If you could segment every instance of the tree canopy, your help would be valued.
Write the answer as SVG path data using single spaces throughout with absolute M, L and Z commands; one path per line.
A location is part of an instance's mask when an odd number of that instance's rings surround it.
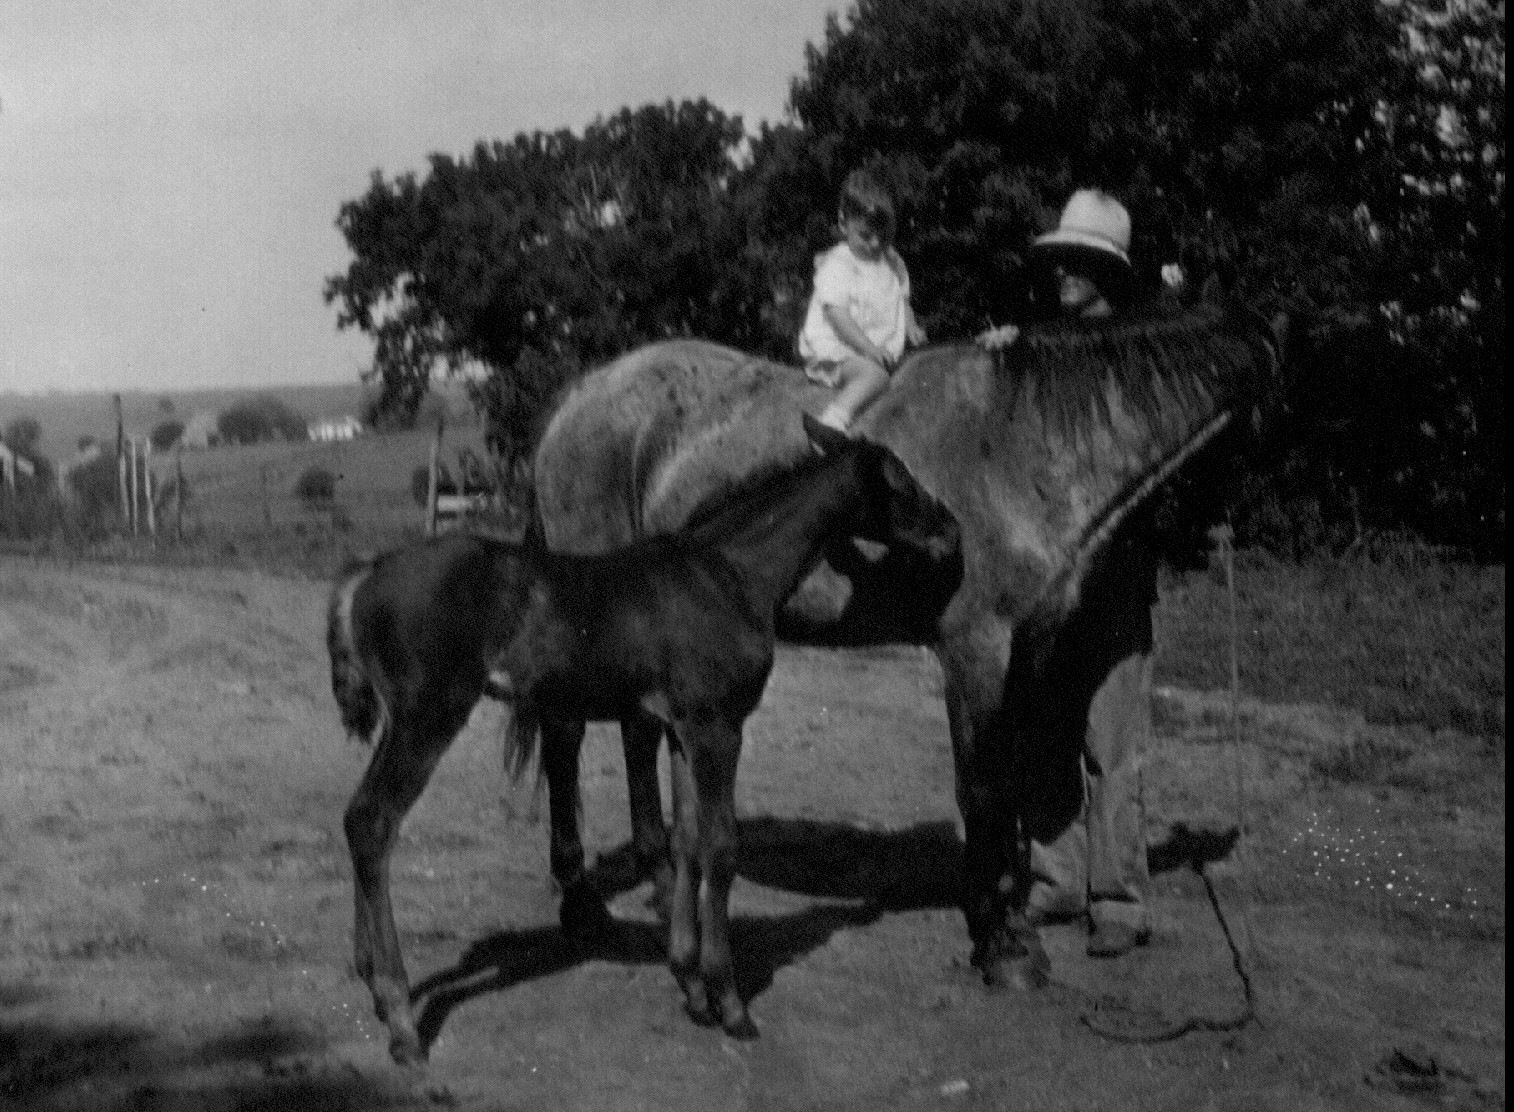
M 578 371 L 655 337 L 695 334 L 790 359 L 816 252 L 833 241 L 837 186 L 851 168 L 870 166 L 893 192 L 900 212 L 898 246 L 910 265 L 917 312 L 934 338 L 961 337 L 1038 311 L 1022 270 L 1022 250 L 1077 186 L 1099 185 L 1122 197 L 1134 217 L 1133 262 L 1152 293 L 1162 264 L 1179 263 L 1196 285 L 1213 272 L 1258 310 L 1289 309 L 1296 318 L 1294 422 L 1245 485 L 1302 506 L 1279 526 L 1309 519 L 1414 528 L 1434 538 L 1502 547 L 1503 155 L 1503 8 L 1480 0 L 1071 0 L 861 0 L 843 17 L 833 16 L 791 87 L 789 120 L 744 139 L 741 122 L 704 101 L 625 108 L 584 128 L 479 144 L 468 158 L 433 157 L 426 177 L 374 175 L 368 194 L 343 206 L 338 220 L 354 261 L 325 287 L 342 323 L 373 335 L 381 409 L 412 415 L 436 369 L 484 365 L 474 396 L 490 417 L 491 442 L 508 466 L 525 457 L 557 387 Z

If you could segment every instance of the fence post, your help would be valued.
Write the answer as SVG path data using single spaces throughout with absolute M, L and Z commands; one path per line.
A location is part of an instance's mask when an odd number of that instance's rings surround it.
M 184 499 L 184 475 L 182 465 L 183 444 L 181 439 L 175 458 L 175 542 L 182 542 L 183 536 L 182 523 Z
M 155 481 L 155 475 L 150 465 L 150 461 L 152 450 L 152 443 L 150 438 L 143 441 L 143 467 L 144 473 L 148 531 L 155 544 L 156 540 Z
M 131 531 L 134 536 L 139 533 L 140 515 L 139 492 L 139 447 L 135 439 L 129 437 L 126 442 L 130 495 L 130 511 L 129 515 Z
M 443 414 L 438 414 L 436 432 L 434 436 L 430 456 L 425 534 L 433 537 L 436 533 L 437 505 L 441 445 L 443 437 L 445 418 Z

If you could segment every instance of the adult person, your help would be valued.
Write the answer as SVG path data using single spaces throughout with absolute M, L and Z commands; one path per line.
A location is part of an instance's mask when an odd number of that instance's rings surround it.
M 1085 584 L 1079 611 L 1059 635 L 1045 666 L 1047 698 L 1039 699 L 1016 729 L 1021 740 L 1022 844 L 1031 869 L 1025 911 L 1033 925 L 1072 921 L 1088 916 L 1088 954 L 1115 958 L 1151 940 L 1146 891 L 1149 885 L 1141 792 L 1141 760 L 1151 735 L 1152 607 L 1156 598 L 1157 557 L 1142 525 L 1135 520 L 1118 532 L 1106 557 Z M 1106 191 L 1084 188 L 1070 195 L 1055 229 L 1034 239 L 1027 256 L 1034 305 L 1042 315 L 1096 321 L 1123 313 L 1135 297 L 1134 273 L 1129 257 L 1132 227 L 1127 208 Z M 992 350 L 1014 342 L 1020 329 L 1007 325 L 984 332 L 978 341 Z

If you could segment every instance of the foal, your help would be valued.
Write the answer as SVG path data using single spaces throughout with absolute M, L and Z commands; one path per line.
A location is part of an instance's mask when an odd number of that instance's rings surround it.
M 578 750 L 584 722 L 651 714 L 673 738 L 674 869 L 668 955 L 691 1017 L 741 1036 L 756 1034 L 734 982 L 727 913 L 736 839 L 734 784 L 744 721 L 758 703 L 773 663 L 775 612 L 835 535 L 864 531 L 916 547 L 943 561 L 957 553 L 956 524 L 946 510 L 922 491 L 887 450 L 834 433 L 805 418 L 820 458 L 752 485 L 675 536 L 654 537 L 603 555 L 571 556 L 460 533 L 400 549 L 343 573 L 332 593 L 328 631 L 334 690 L 346 729 L 363 739 L 376 735 L 376 751 L 344 815 L 355 880 L 355 962 L 391 1035 L 390 1054 L 401 1063 L 423 1058 L 388 892 L 388 863 L 401 822 L 482 694 L 514 704 L 507 745 L 517 771 L 540 743 L 552 814 L 554 871 L 568 899 L 590 898 L 577 843 Z

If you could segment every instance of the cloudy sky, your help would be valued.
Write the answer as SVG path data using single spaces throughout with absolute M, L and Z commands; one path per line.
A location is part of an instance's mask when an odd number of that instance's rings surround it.
M 371 171 L 423 170 L 428 152 L 466 153 L 477 140 L 584 124 L 623 106 L 702 96 L 748 123 L 781 119 L 791 78 L 802 70 L 804 44 L 822 39 L 826 12 L 845 8 L 845 0 L 135 0 L 3 0 L 0 10 L 0 390 L 134 389 L 351 380 L 368 362 L 371 350 L 361 334 L 339 333 L 320 293 L 325 277 L 344 268 L 349 258 L 334 221 L 339 205 L 365 191 Z

